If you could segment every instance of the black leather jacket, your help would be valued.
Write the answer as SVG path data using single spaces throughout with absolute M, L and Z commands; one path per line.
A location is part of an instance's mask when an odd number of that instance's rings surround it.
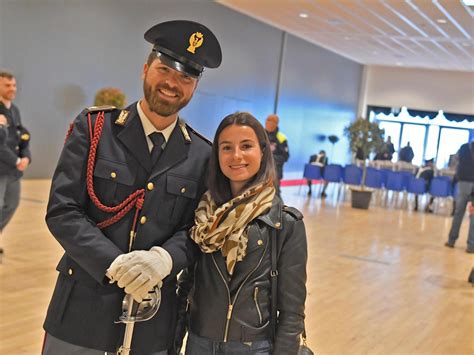
M 195 265 L 193 283 L 191 273 L 182 279 L 179 291 L 182 300 L 186 298 L 186 289 L 192 284 L 192 290 L 188 297 L 188 329 L 196 335 L 218 341 L 234 341 L 249 342 L 267 339 L 271 339 L 270 315 L 271 311 L 271 283 L 270 279 L 271 263 L 271 248 L 268 240 L 276 235 L 278 256 L 278 307 L 279 313 L 276 337 L 273 343 L 273 354 L 297 354 L 300 336 L 304 328 L 304 307 L 306 295 L 306 285 L 307 241 L 302 215 L 298 210 L 283 205 L 277 196 L 269 213 L 259 217 L 250 224 L 247 253 L 243 261 L 237 262 L 233 276 L 229 278 L 221 251 L 210 254 L 202 254 Z M 274 228 L 278 230 L 276 234 L 271 233 Z

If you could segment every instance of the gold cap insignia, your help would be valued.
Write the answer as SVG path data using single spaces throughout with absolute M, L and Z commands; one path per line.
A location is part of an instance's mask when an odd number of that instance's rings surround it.
M 192 53 L 195 54 L 195 49 L 201 46 L 202 46 L 204 38 L 203 34 L 200 32 L 195 32 L 190 36 L 189 41 L 190 46 L 186 50 Z
M 126 110 L 122 110 L 119 115 L 119 117 L 115 120 L 115 124 L 117 125 L 124 126 L 126 124 L 128 117 L 129 113 L 130 112 Z
M 26 133 L 22 134 L 20 138 L 22 139 L 20 140 L 27 141 L 30 139 L 30 135 Z

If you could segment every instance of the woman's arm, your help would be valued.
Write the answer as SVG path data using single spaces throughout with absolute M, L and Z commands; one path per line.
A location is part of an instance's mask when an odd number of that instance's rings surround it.
M 299 219 L 292 216 L 290 221 L 288 213 L 283 227 L 284 229 L 278 233 L 279 244 L 282 242 L 280 238 L 284 239 L 280 251 L 278 259 L 278 300 L 277 305 L 279 313 L 276 335 L 274 342 L 273 354 L 284 354 L 286 355 L 297 354 L 300 341 L 300 336 L 304 328 L 304 314 L 306 294 L 306 288 L 307 242 L 305 228 L 302 216 Z

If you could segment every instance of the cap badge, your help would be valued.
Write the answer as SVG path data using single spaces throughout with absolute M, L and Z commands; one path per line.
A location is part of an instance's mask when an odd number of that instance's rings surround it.
M 24 141 L 28 141 L 30 139 L 30 135 L 26 133 L 25 133 L 21 135 L 20 139 Z
M 203 34 L 200 32 L 195 32 L 190 36 L 189 41 L 190 46 L 187 49 L 188 52 L 195 54 L 195 49 L 201 46 L 202 46 L 204 38 Z

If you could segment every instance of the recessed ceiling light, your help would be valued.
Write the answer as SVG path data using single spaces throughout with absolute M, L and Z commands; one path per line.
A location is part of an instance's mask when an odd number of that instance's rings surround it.
M 301 13 L 300 12 L 299 17 L 303 18 L 307 18 L 310 16 L 306 13 Z
M 447 20 L 445 19 L 438 19 L 435 21 L 441 24 L 446 24 L 447 22 Z
M 403 63 L 401 62 L 396 62 L 396 65 L 399 66 L 403 66 Z
M 474 0 L 461 0 L 465 5 L 470 6 L 474 6 Z
M 345 40 L 349 40 L 352 38 L 349 36 L 345 36 L 344 38 Z
M 462 45 L 463 46 L 465 47 L 469 47 L 470 45 L 471 44 L 467 42 L 463 42 Z

